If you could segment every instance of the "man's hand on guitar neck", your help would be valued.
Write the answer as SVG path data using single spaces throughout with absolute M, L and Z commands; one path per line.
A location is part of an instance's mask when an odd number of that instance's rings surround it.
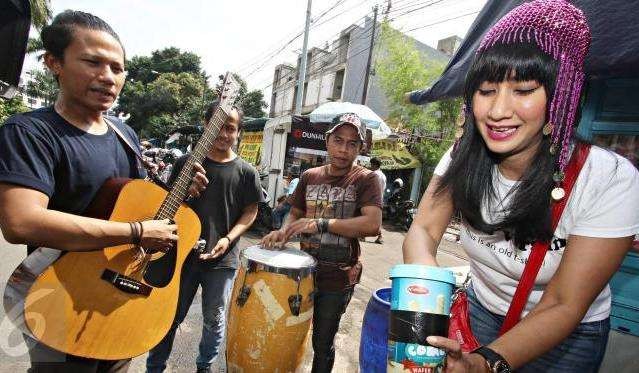
M 193 166 L 195 173 L 192 179 L 192 182 L 188 190 L 189 196 L 196 198 L 200 196 L 201 192 L 205 190 L 209 182 L 206 176 L 206 172 L 200 163 L 196 162 Z

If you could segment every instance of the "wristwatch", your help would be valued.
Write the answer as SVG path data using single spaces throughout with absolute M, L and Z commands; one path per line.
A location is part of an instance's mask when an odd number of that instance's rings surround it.
M 490 372 L 497 373 L 511 373 L 512 370 L 508 362 L 499 354 L 490 348 L 485 346 L 482 346 L 470 352 L 481 355 L 486 360 L 487 366 Z

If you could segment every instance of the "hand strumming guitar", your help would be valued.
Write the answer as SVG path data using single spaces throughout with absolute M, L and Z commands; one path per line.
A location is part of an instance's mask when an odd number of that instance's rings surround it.
M 178 240 L 177 229 L 177 224 L 171 224 L 170 219 L 165 219 L 161 220 L 149 220 L 138 223 L 141 227 L 140 231 L 136 231 L 136 228 L 132 228 L 132 235 L 134 242 L 139 239 L 140 246 L 146 249 L 150 249 L 159 251 L 166 252 L 173 248 Z

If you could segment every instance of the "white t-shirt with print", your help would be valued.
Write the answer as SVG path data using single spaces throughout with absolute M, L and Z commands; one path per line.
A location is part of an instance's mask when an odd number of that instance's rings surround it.
M 550 248 L 547 252 L 523 314 L 529 313 L 539 301 L 546 286 L 558 268 L 569 235 L 604 238 L 626 237 L 639 233 L 639 172 L 628 160 L 612 152 L 592 145 L 590 153 L 576 181 L 553 238 Z M 502 231 L 490 235 L 476 230 L 464 222 L 460 236 L 462 245 L 469 256 L 473 288 L 481 304 L 493 313 L 505 315 L 510 305 L 530 251 L 530 245 L 523 250 L 516 249 L 512 241 L 506 241 Z M 508 205 L 510 197 L 507 192 L 519 182 L 506 179 L 495 165 L 494 180 L 496 194 L 501 203 L 495 202 L 490 206 L 482 205 L 482 214 L 486 222 L 495 223 L 502 215 L 500 205 Z M 582 322 L 605 320 L 610 314 L 611 298 L 610 288 L 607 284 L 590 307 Z M 438 175 L 443 175 L 451 162 L 450 148 L 442 158 L 434 171 Z M 584 273 L 580 281 L 588 281 L 589 273 Z

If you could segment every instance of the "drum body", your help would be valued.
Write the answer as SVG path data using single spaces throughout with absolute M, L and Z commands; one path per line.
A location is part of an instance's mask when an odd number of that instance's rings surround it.
M 294 372 L 304 354 L 304 347 L 313 313 L 313 295 L 314 287 L 313 272 L 316 262 L 311 256 L 297 249 L 286 249 L 279 251 L 266 250 L 256 246 L 245 248 L 240 255 L 241 264 L 236 278 L 230 303 L 227 331 L 227 367 L 230 372 Z

